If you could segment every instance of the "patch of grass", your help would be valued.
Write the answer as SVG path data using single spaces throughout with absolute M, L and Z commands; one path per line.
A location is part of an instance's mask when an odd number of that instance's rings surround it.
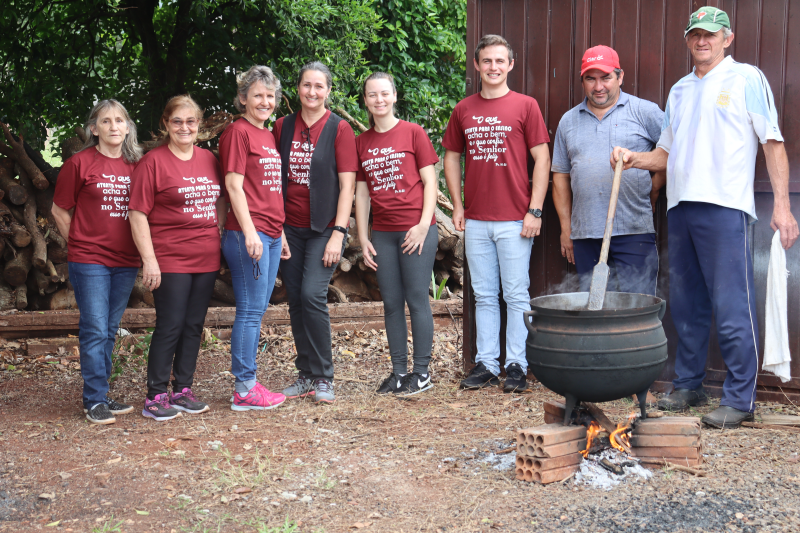
M 333 479 L 328 476 L 326 467 L 321 467 L 318 472 L 316 477 L 315 483 L 317 487 L 323 490 L 331 490 L 337 486 L 338 482 L 336 479 Z
M 103 523 L 103 525 L 96 527 L 92 529 L 92 533 L 118 533 L 122 531 L 121 527 L 123 523 L 122 519 L 114 525 L 114 519 L 112 514 L 111 519 Z
M 284 523 L 278 526 L 272 527 L 265 523 L 260 521 L 247 523 L 246 525 L 253 527 L 257 533 L 294 533 L 298 528 L 296 522 L 286 517 Z
M 237 462 L 232 459 L 232 455 L 230 451 L 226 449 L 220 450 L 223 455 L 223 459 L 214 465 L 214 469 L 219 475 L 215 483 L 218 489 L 224 490 L 239 486 L 252 487 L 258 485 L 262 485 L 269 482 L 269 477 L 273 472 L 272 464 L 269 458 L 259 452 L 256 447 L 252 462 Z

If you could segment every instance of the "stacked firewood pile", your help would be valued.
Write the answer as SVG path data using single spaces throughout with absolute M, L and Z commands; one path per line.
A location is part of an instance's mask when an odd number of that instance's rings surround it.
M 60 167 L 54 168 L 32 147 L 2 124 L 4 142 L 0 142 L 0 261 L 0 310 L 57 310 L 78 308 L 68 279 L 67 240 L 59 232 L 51 212 L 54 191 Z M 353 213 L 351 213 L 350 230 L 344 255 L 329 286 L 329 302 L 381 301 L 376 274 L 365 265 Z M 439 193 L 436 217 L 439 239 L 434 272 L 437 296 L 444 298 L 460 298 L 463 284 L 464 250 L 463 233 L 456 231 L 450 218 L 441 208 L 451 210 L 452 206 L 444 194 Z M 230 273 L 224 260 L 215 285 L 211 306 L 232 306 L 235 302 Z M 197 140 L 211 146 L 223 129 L 237 117 L 224 112 L 219 112 L 206 119 Z M 129 301 L 129 307 L 153 307 L 153 294 L 142 285 L 140 271 Z M 62 162 L 82 148 L 85 141 L 83 129 L 75 128 L 76 136 L 62 142 Z M 279 273 L 271 299 L 272 304 L 287 302 L 287 295 Z M 155 141 L 142 142 L 145 151 L 154 148 Z M 447 282 L 439 295 L 438 289 L 443 280 Z

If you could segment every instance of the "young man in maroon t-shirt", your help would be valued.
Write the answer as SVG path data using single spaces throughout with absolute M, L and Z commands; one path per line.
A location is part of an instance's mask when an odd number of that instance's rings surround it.
M 446 151 L 444 162 L 445 177 L 453 202 L 453 221 L 457 230 L 465 231 L 465 246 L 476 304 L 477 347 L 476 366 L 461 383 L 462 388 L 474 389 L 499 384 L 500 326 L 499 291 L 501 280 L 508 311 L 506 334 L 506 392 L 522 391 L 527 388 L 525 346 L 527 331 L 523 322 L 523 312 L 529 309 L 529 262 L 533 239 L 540 232 L 542 208 L 548 186 L 550 162 L 548 145 L 549 138 L 538 104 L 533 98 L 511 91 L 507 84 L 507 77 L 514 65 L 513 52 L 506 39 L 497 35 L 484 35 L 476 47 L 474 65 L 481 77 L 481 91 L 459 102 L 453 112 L 443 140 Z M 464 201 L 462 205 L 461 156 L 464 151 L 466 164 L 464 183 Z M 535 162 L 531 187 L 527 167 L 528 150 Z

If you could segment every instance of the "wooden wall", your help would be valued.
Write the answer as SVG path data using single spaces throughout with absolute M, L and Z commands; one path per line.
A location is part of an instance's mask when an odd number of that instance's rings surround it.
M 473 67 L 472 53 L 480 36 L 489 33 L 504 35 L 516 52 L 516 64 L 509 76 L 510 89 L 536 97 L 552 139 L 562 115 L 584 98 L 579 78 L 580 60 L 586 48 L 601 44 L 612 46 L 618 52 L 625 75 L 624 91 L 658 103 L 662 110 L 672 84 L 691 71 L 691 58 L 682 35 L 691 12 L 706 4 L 724 8 L 731 18 L 735 39 L 729 51 L 737 61 L 754 64 L 763 70 L 772 88 L 791 165 L 792 212 L 800 221 L 800 0 L 709 0 L 702 2 L 687 0 L 468 0 L 467 61 L 467 95 L 478 90 L 479 79 Z M 800 242 L 788 251 L 790 348 L 793 355 L 792 376 L 798 376 L 786 385 L 770 374 L 759 375 L 759 400 L 800 401 Z M 530 266 L 531 298 L 545 293 L 574 269 L 560 256 L 560 225 L 549 195 L 544 210 L 542 235 L 535 240 Z M 759 222 L 751 228 L 762 351 L 767 268 L 772 234 L 769 224 L 772 208 L 771 188 L 761 153 L 756 170 L 756 203 Z M 662 192 L 655 217 L 660 257 L 659 297 L 668 298 L 668 272 L 665 198 Z M 475 354 L 474 303 L 468 281 L 465 287 L 465 329 L 464 360 L 467 367 Z M 726 370 L 713 332 L 706 385 L 719 395 Z M 670 360 L 654 388 L 666 391 L 671 385 L 677 336 L 669 312 L 664 321 L 669 343 Z

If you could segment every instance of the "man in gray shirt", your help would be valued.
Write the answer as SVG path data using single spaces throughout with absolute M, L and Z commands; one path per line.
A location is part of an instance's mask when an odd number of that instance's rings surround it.
M 623 74 L 616 51 L 604 45 L 587 49 L 582 59 L 581 78 L 586 98 L 561 118 L 556 135 L 551 169 L 553 173 L 553 198 L 562 228 L 561 241 L 561 254 L 575 265 L 580 278 L 580 291 L 588 291 L 592 272 L 599 259 L 609 204 L 613 174 L 607 163 L 609 151 L 615 146 L 622 146 L 632 151 L 650 151 L 656 144 L 660 136 L 664 113 L 653 103 L 622 92 Z M 651 176 L 649 172 L 637 169 L 623 171 L 608 258 L 612 273 L 607 290 L 655 295 L 658 272 L 658 258 L 653 220 L 653 211 L 658 192 L 666 180 L 663 172 Z

